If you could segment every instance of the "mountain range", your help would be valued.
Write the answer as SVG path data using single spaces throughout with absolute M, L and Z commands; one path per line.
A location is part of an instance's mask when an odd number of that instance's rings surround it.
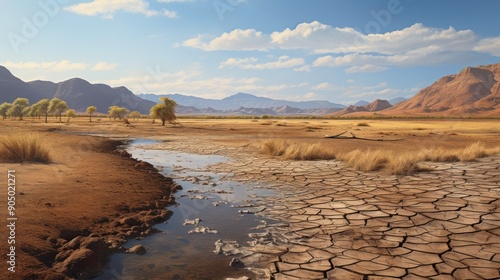
M 178 94 L 164 95 L 176 101 L 179 105 L 176 110 L 178 114 L 193 115 L 317 115 L 344 116 L 395 115 L 486 116 L 500 116 L 500 64 L 464 68 L 460 73 L 443 77 L 408 100 L 397 98 L 387 101 L 378 99 L 370 103 L 362 100 L 348 107 L 327 101 L 289 101 L 260 97 L 245 93 L 239 93 L 220 100 L 206 99 Z M 15 98 L 22 97 L 28 98 L 32 104 L 41 99 L 57 97 L 66 101 L 70 107 L 82 113 L 90 105 L 96 106 L 99 112 L 103 113 L 107 112 L 109 106 L 118 106 L 148 114 L 151 107 L 159 101 L 159 95 L 145 94 L 137 96 L 125 87 L 113 87 L 103 84 L 92 84 L 80 78 L 75 78 L 57 83 L 46 81 L 38 81 L 25 82 L 13 75 L 7 68 L 0 66 L 0 103 L 7 102 L 12 102 Z
M 423 89 L 411 99 L 400 103 L 390 109 L 383 112 L 383 114 L 394 115 L 394 114 L 407 115 L 438 115 L 461 116 L 475 115 L 492 116 L 500 116 L 500 64 L 496 64 L 474 67 L 468 67 L 464 69 L 458 74 L 451 75 L 443 77 L 430 86 Z
M 328 101 L 319 100 L 315 101 L 295 101 L 277 100 L 269 98 L 260 97 L 246 93 L 238 93 L 220 100 L 212 99 L 206 99 L 197 97 L 178 94 L 174 94 L 160 95 L 163 97 L 167 97 L 184 106 L 191 106 L 199 109 L 210 108 L 217 110 L 226 110 L 230 111 L 239 109 L 240 107 L 249 108 L 272 108 L 286 106 L 301 109 L 342 109 L 346 107 L 340 104 L 332 103 Z M 160 96 L 153 94 L 141 94 L 137 96 L 147 100 L 157 101 Z
M 136 110 L 144 114 L 149 114 L 149 109 L 157 103 L 152 102 L 138 97 L 125 87 L 117 87 L 113 88 L 104 84 L 92 84 L 80 78 L 75 78 L 65 81 L 57 83 L 46 81 L 33 81 L 27 83 L 14 76 L 11 72 L 4 67 L 0 66 L 0 103 L 6 102 L 10 102 L 19 97 L 23 97 L 28 98 L 31 104 L 45 98 L 50 99 L 56 97 L 66 101 L 69 107 L 83 113 L 88 106 L 96 106 L 98 111 L 103 113 L 108 111 L 108 107 L 115 105 L 126 108 L 132 111 Z

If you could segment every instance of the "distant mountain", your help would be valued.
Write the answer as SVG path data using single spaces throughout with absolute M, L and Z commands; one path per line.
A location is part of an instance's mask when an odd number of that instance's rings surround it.
M 182 106 L 178 106 L 176 109 L 176 113 L 182 115 L 208 115 L 217 116 L 221 115 L 246 116 L 260 116 L 264 115 L 279 116 L 310 116 L 312 115 L 317 116 L 324 115 L 335 112 L 341 109 L 329 108 L 302 109 L 286 106 L 266 108 L 252 108 L 240 107 L 236 109 L 232 110 L 217 110 L 210 107 L 202 109 L 198 109 L 192 106 L 188 107 Z
M 12 103 L 15 99 L 20 97 L 27 98 L 31 101 L 36 100 L 37 101 L 45 97 L 40 93 L 35 90 L 30 86 L 24 82 L 13 75 L 7 68 L 0 66 L 0 104 L 4 102 Z
M 333 113 L 329 115 L 333 116 L 343 116 L 356 113 L 369 112 L 377 112 L 385 110 L 390 108 L 393 106 L 386 100 L 382 100 L 378 99 L 366 105 L 362 106 L 354 106 L 352 105 L 344 109 Z
M 145 94 L 138 95 L 139 97 L 156 102 L 162 96 L 164 96 L 172 99 L 182 106 L 191 106 L 199 109 L 203 109 L 209 107 L 216 110 L 222 110 L 227 111 L 232 110 L 236 110 L 241 107 L 248 108 L 260 108 L 262 109 L 267 108 L 287 106 L 300 109 L 317 109 L 319 108 L 342 109 L 346 107 L 343 105 L 320 100 L 316 101 L 295 101 L 277 100 L 263 97 L 259 97 L 245 93 L 238 93 L 220 100 L 210 99 L 206 99 L 178 94 L 163 95 Z
M 82 79 L 76 78 L 58 83 L 47 81 L 34 81 L 26 83 L 11 74 L 11 72 L 4 67 L 0 66 L 0 103 L 6 102 L 10 103 L 19 97 L 29 98 L 31 105 L 44 98 L 50 99 L 56 97 L 65 100 L 70 108 L 74 109 L 80 112 L 84 112 L 88 106 L 96 106 L 99 112 L 106 113 L 109 107 L 114 105 L 127 108 L 132 111 L 136 110 L 144 114 L 149 114 L 149 110 L 156 103 L 139 98 L 125 87 L 119 87 L 113 88 L 104 84 L 92 84 Z
M 107 112 L 109 106 L 117 106 L 124 107 L 132 111 L 136 110 L 144 114 L 149 114 L 149 110 L 155 103 L 138 97 L 125 87 L 117 87 L 113 88 L 104 84 L 92 84 L 85 80 L 78 78 L 74 78 L 69 80 L 58 83 L 43 81 L 34 81 L 28 83 L 31 87 L 42 94 L 46 98 L 51 98 L 56 97 L 66 101 L 69 107 L 83 113 L 88 106 L 96 106 L 99 112 Z
M 407 98 L 400 97 L 396 97 L 398 98 L 395 98 L 388 100 L 389 103 L 394 106 L 395 105 L 407 100 Z
M 364 106 L 370 104 L 370 102 L 364 100 L 360 100 L 362 101 L 359 101 L 352 105 L 354 106 L 361 107 L 359 106 Z
M 420 115 L 425 114 L 463 116 L 472 114 L 475 115 L 483 115 L 500 116 L 500 64 L 489 65 L 476 67 L 468 67 L 462 70 L 459 74 L 446 76 L 441 78 L 430 86 L 422 90 L 412 98 L 406 101 L 400 103 L 383 113 L 388 114 Z

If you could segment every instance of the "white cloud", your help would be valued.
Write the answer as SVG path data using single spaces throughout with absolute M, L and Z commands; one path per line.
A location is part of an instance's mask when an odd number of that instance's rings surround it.
M 293 71 L 298 72 L 310 72 L 312 71 L 310 65 L 303 65 L 303 66 L 296 68 L 293 69 Z
M 314 92 L 308 92 L 308 93 L 304 95 L 304 98 L 307 100 L 311 100 L 316 98 L 319 96 Z
M 164 9 L 162 12 L 163 15 L 169 18 L 173 19 L 178 18 L 178 16 L 176 12 L 175 11 L 171 11 L 167 10 Z
M 328 94 L 334 94 L 346 104 L 357 102 L 362 98 L 370 99 L 370 97 L 384 99 L 388 99 L 396 97 L 407 97 L 415 95 L 421 88 L 394 89 L 390 87 L 386 82 L 370 85 L 355 84 L 354 81 L 350 80 L 348 85 L 336 85 L 328 82 L 322 83 L 312 87 L 312 90 L 323 92 L 328 92 Z
M 471 30 L 457 30 L 451 26 L 447 29 L 428 27 L 418 23 L 404 29 L 378 34 L 364 34 L 352 28 L 338 28 L 315 21 L 310 23 L 301 23 L 292 29 L 288 28 L 268 34 L 252 29 L 241 30 L 237 29 L 214 38 L 200 35 L 191 39 L 184 41 L 182 45 L 207 51 L 233 50 L 260 51 L 298 49 L 317 54 L 325 54 L 313 63 L 314 67 L 326 66 L 331 67 L 346 67 L 346 73 L 369 72 L 379 72 L 395 66 L 433 65 L 439 63 L 453 61 L 462 58 L 467 52 L 483 52 L 496 56 L 500 56 L 500 37 L 481 39 Z M 310 71 L 307 65 L 297 67 L 295 71 Z
M 483 52 L 488 53 L 494 56 L 500 57 L 500 37 L 495 37 L 497 38 L 490 38 L 484 39 L 478 42 L 479 43 L 475 46 L 474 50 L 478 52 Z
M 238 59 L 234 58 L 230 58 L 220 64 L 219 68 L 232 67 L 238 67 L 242 69 L 252 69 L 257 70 L 272 69 L 276 69 L 291 68 L 299 66 L 304 65 L 305 61 L 301 58 L 291 58 L 287 56 L 281 56 L 275 61 L 264 63 L 256 63 L 259 60 L 253 57 L 249 58 Z
M 201 35 L 183 42 L 182 45 L 186 47 L 190 47 L 200 49 L 206 51 L 231 50 L 259 50 L 264 51 L 269 49 L 269 36 L 265 35 L 261 32 L 251 29 L 241 30 L 243 29 L 236 29 L 228 33 L 224 33 L 220 36 L 207 42 L 204 41 L 205 37 Z
M 95 64 L 93 68 L 91 69 L 94 71 L 110 71 L 115 70 L 115 69 L 117 66 L 117 64 L 113 63 L 100 62 L 96 64 Z
M 98 81 L 114 86 L 122 86 L 124 85 L 136 93 L 155 93 L 159 94 L 176 93 L 185 93 L 207 98 L 221 98 L 226 97 L 237 92 L 253 92 L 258 93 L 263 96 L 268 95 L 270 96 L 279 92 L 295 88 L 303 88 L 309 85 L 308 83 L 302 83 L 292 84 L 288 83 L 276 84 L 270 84 L 258 77 L 237 78 L 229 77 L 201 78 L 202 73 L 198 71 L 180 71 L 175 73 L 160 73 L 156 75 L 150 75 L 123 77 L 115 80 L 108 80 Z
M 93 16 L 101 15 L 104 19 L 112 19 L 117 12 L 121 11 L 136 14 L 142 14 L 148 17 L 162 15 L 171 18 L 175 18 L 177 17 L 176 13 L 166 10 L 161 11 L 153 10 L 149 8 L 149 3 L 144 0 L 93 0 L 92 2 L 82 3 L 66 7 L 65 10 L 78 14 L 82 15 Z
M 58 72 L 80 70 L 105 71 L 111 71 L 115 69 L 118 64 L 112 63 L 103 62 L 99 62 L 92 66 L 90 66 L 86 63 L 76 62 L 72 62 L 68 60 L 60 60 L 62 61 L 40 62 L 29 61 L 25 62 L 17 62 L 7 61 L 0 64 L 10 69 L 36 70 L 40 70 Z
M 365 64 L 367 65 L 357 66 L 353 66 L 347 69 L 346 68 L 346 73 L 372 73 L 381 72 L 386 70 L 389 68 L 381 66 L 370 64 Z
M 58 72 L 63 71 L 80 70 L 84 70 L 88 68 L 88 65 L 84 63 L 77 63 L 71 62 L 67 60 L 61 60 L 63 61 L 41 62 L 15 62 L 7 61 L 0 64 L 10 69 L 18 69 L 31 70 L 36 69 L 49 70 Z
M 157 0 L 157 2 L 164 3 L 183 3 L 190 2 L 194 2 L 197 0 Z

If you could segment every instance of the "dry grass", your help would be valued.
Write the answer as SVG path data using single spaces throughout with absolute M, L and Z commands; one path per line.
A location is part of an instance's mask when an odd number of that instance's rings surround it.
M 356 126 L 361 127 L 370 127 L 370 125 L 368 123 L 364 122 L 360 122 L 359 124 L 358 122 Z
M 261 147 L 261 151 L 265 154 L 269 156 L 281 156 L 285 153 L 288 146 L 288 144 L 286 141 L 277 139 L 272 139 L 274 140 L 267 140 L 262 143 Z
M 277 139 L 273 139 L 264 141 L 261 146 L 261 152 L 267 155 L 272 157 L 281 156 L 286 160 L 326 160 L 335 159 L 335 153 L 331 150 L 325 147 L 318 143 L 310 145 L 306 144 L 293 144 L 291 145 L 287 142 L 283 140 Z
M 42 139 L 41 135 L 37 133 L 24 133 L 22 134 L 13 134 L 4 136 L 0 138 L 0 160 L 7 162 L 34 162 L 47 163 L 51 160 L 48 146 Z
M 441 148 L 435 149 L 424 149 L 417 153 L 409 153 L 397 154 L 393 152 L 381 150 L 370 150 L 366 151 L 356 150 L 338 156 L 339 159 L 346 162 L 350 166 L 365 171 L 371 171 L 384 170 L 391 174 L 398 175 L 409 175 L 419 169 L 418 163 L 423 161 L 442 162 L 454 162 L 463 161 L 461 162 L 473 161 L 478 158 L 481 158 L 495 154 L 500 153 L 500 147 L 492 148 L 487 148 L 481 143 L 477 142 L 462 149 L 450 150 L 446 150 Z
M 286 160 L 328 160 L 335 159 L 335 153 L 331 150 L 325 147 L 319 143 L 316 143 L 311 145 L 301 144 L 295 144 L 288 146 L 283 156 Z
M 483 158 L 495 154 L 500 153 L 500 147 L 492 148 L 486 148 L 481 142 L 477 142 L 462 149 L 450 150 L 446 150 L 441 148 L 433 149 L 425 149 L 419 152 L 417 156 L 423 161 L 444 162 L 456 162 L 460 161 L 465 162 L 473 161 L 478 158 Z
M 398 175 L 408 175 L 422 169 L 417 164 L 422 161 L 445 162 L 470 161 L 495 154 L 500 153 L 500 147 L 494 148 L 487 148 L 481 143 L 474 143 L 462 149 L 450 150 L 440 149 L 424 149 L 417 153 L 412 153 L 408 152 L 399 154 L 391 151 L 379 150 L 367 150 L 363 151 L 358 149 L 347 153 L 343 153 L 336 156 L 334 151 L 318 143 L 310 145 L 306 144 L 290 144 L 283 140 L 277 139 L 265 140 L 261 146 L 261 151 L 268 156 L 277 157 L 281 157 L 285 160 L 328 160 L 336 158 L 345 162 L 347 165 L 363 171 L 376 171 L 383 170 L 391 174 Z

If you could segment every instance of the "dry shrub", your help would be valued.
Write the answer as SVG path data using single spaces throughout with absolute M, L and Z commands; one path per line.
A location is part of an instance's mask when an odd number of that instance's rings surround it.
M 442 148 L 434 148 L 432 149 L 424 149 L 417 153 L 416 157 L 420 159 L 419 160 L 423 161 L 442 162 L 456 162 L 460 161 L 460 159 L 456 152 L 452 150 L 446 150 Z
M 417 164 L 419 162 L 418 158 L 413 157 L 408 154 L 402 154 L 404 155 L 399 155 L 392 158 L 388 161 L 385 167 L 385 168 L 390 174 L 395 175 L 410 175 L 414 173 L 419 168 Z
M 470 145 L 462 149 L 448 150 L 442 148 L 428 149 L 424 149 L 417 153 L 410 153 L 410 152 L 399 154 L 390 151 L 376 150 L 360 151 L 362 150 L 355 150 L 348 153 L 339 155 L 339 159 L 344 161 L 350 166 L 365 171 L 375 171 L 383 169 L 391 174 L 398 175 L 408 175 L 420 169 L 417 164 L 422 161 L 445 162 L 472 161 L 476 159 L 500 153 L 500 147 L 492 148 L 486 148 L 483 144 L 478 142 Z
M 274 139 L 272 140 L 267 140 L 262 143 L 261 147 L 261 151 L 265 154 L 269 156 L 282 156 L 285 152 L 288 146 L 287 142 L 283 140 Z
M 349 165 L 358 169 L 366 171 L 374 171 L 379 170 L 385 166 L 383 165 L 389 161 L 389 155 L 384 151 L 380 150 L 372 151 L 374 150 L 362 151 L 358 149 L 345 154 L 341 154 L 338 158 L 344 161 Z
M 459 151 L 458 156 L 459 157 L 461 161 L 473 161 L 477 158 L 483 158 L 489 155 L 491 155 L 490 154 L 487 148 L 482 143 L 478 142 L 475 143 L 470 145 Z
M 295 144 L 288 147 L 283 155 L 284 159 L 291 160 L 328 160 L 335 159 L 335 154 L 332 150 L 324 148 L 320 143 L 316 143 L 311 145 L 301 144 Z
M 369 127 L 371 126 L 367 123 L 365 122 L 364 122 L 357 123 L 357 126 L 360 127 Z
M 422 161 L 445 162 L 456 162 L 460 161 L 464 162 L 473 161 L 478 158 L 483 158 L 495 154 L 500 153 L 500 147 L 492 148 L 486 148 L 481 142 L 476 142 L 462 149 L 446 150 L 442 148 L 432 149 L 425 149 L 420 151 L 418 155 Z
M 22 134 L 17 134 L 7 135 L 0 138 L 0 160 L 7 162 L 34 162 L 47 163 L 51 160 L 48 146 L 42 139 L 41 135 L 37 133 L 24 133 Z
M 290 160 L 327 160 L 334 159 L 335 155 L 333 151 L 329 149 L 324 147 L 318 143 L 310 145 L 306 144 L 296 144 L 290 145 L 287 141 L 276 139 L 264 141 L 261 147 L 261 151 L 265 154 L 269 156 L 283 156 L 283 159 Z

